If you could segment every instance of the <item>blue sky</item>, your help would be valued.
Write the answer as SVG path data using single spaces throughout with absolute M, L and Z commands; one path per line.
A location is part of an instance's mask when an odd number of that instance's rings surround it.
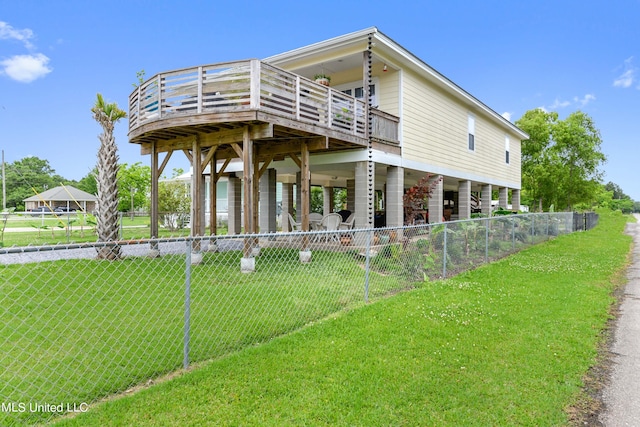
M 138 71 L 145 69 L 147 78 L 162 71 L 231 60 L 262 58 L 354 31 L 374 26 L 502 115 L 507 113 L 513 122 L 534 107 L 558 112 L 562 118 L 579 109 L 590 115 L 601 132 L 606 157 L 604 182 L 613 181 L 635 200 L 640 200 L 638 173 L 640 157 L 640 0 L 578 1 L 549 0 L 529 1 L 466 0 L 394 2 L 390 1 L 209 1 L 179 1 L 0 0 L 0 146 L 8 163 L 33 155 L 48 160 L 57 173 L 68 179 L 81 179 L 95 166 L 100 128 L 89 113 L 98 92 L 125 110 Z M 127 120 L 120 121 L 115 131 L 121 162 L 150 164 L 148 156 L 140 156 L 138 146 L 127 142 Z M 183 156 L 173 156 L 168 168 L 189 166 Z

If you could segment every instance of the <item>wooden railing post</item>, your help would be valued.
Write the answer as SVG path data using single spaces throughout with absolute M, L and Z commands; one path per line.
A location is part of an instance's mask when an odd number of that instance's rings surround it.
M 199 65 L 198 70 L 198 74 L 197 95 L 197 113 L 201 113 L 202 111 L 203 99 L 203 67 Z
M 158 74 L 157 81 L 157 87 L 158 93 L 157 98 L 158 117 L 161 118 L 163 114 L 162 91 L 161 81 L 162 82 L 161 74 Z
M 261 69 L 259 60 L 253 59 L 250 63 L 250 109 L 258 109 L 260 104 L 260 89 Z

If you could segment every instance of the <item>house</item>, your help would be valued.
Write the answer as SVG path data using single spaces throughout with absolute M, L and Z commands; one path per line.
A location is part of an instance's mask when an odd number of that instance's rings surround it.
M 26 212 L 41 207 L 47 207 L 54 211 L 57 208 L 62 208 L 68 211 L 72 210 L 77 211 L 91 212 L 95 211 L 97 197 L 93 195 L 68 185 L 66 186 L 60 186 L 50 189 L 31 197 L 24 199 Z
M 492 190 L 499 192 L 499 204 L 506 208 L 509 202 L 516 211 L 520 203 L 521 175 L 521 142 L 527 134 L 374 27 L 259 60 L 255 59 L 207 65 L 159 73 L 140 85 L 129 97 L 129 140 L 151 157 L 152 180 L 151 215 L 157 215 L 157 181 L 172 154 L 186 155 L 193 169 L 192 194 L 192 234 L 204 234 L 205 179 L 217 183 L 223 176 L 227 179 L 229 234 L 239 233 L 242 225 L 246 233 L 275 232 L 276 183 L 282 186 L 282 212 L 293 212 L 294 201 L 303 229 L 309 229 L 309 186 L 320 185 L 328 196 L 335 187 L 347 188 L 347 207 L 355 213 L 356 228 L 372 227 L 383 216 L 385 226 L 402 226 L 406 220 L 403 208 L 403 192 L 429 173 L 438 184 L 425 209 L 432 223 L 442 220 L 446 210 L 452 219 L 470 218 L 472 200 L 479 201 L 481 211 L 490 215 Z M 208 185 L 209 212 L 216 212 L 217 185 Z M 330 75 L 330 87 L 313 81 L 316 75 Z M 325 197 L 325 212 L 332 212 L 331 197 Z M 213 220 L 209 231 L 216 233 Z

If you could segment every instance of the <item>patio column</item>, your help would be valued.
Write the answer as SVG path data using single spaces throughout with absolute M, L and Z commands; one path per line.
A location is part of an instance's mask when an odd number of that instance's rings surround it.
M 334 187 L 323 187 L 323 214 L 325 215 L 334 211 L 333 188 Z
M 428 181 L 431 183 L 437 180 L 438 182 L 435 187 L 428 202 L 429 212 L 429 223 L 439 223 L 443 221 L 443 202 L 444 198 L 443 189 L 443 179 L 442 175 L 435 175 Z
M 466 180 L 464 181 L 459 181 L 458 188 L 458 219 L 463 220 L 471 218 L 471 181 Z
M 387 227 L 402 227 L 404 223 L 403 195 L 404 193 L 404 168 L 395 166 L 389 166 L 387 169 L 386 196 L 386 223 Z
M 355 222 L 359 228 L 372 228 L 374 224 L 370 218 L 374 219 L 374 214 L 369 212 L 375 207 L 373 206 L 374 200 L 369 200 L 368 193 L 369 178 L 374 179 L 374 177 L 369 177 L 368 166 L 368 161 L 355 163 L 355 200 L 354 204 Z
M 281 209 L 282 225 L 282 231 L 285 232 L 292 231 L 289 223 L 288 214 L 293 214 L 293 199 L 294 183 L 282 183 L 282 205 Z
M 481 211 L 483 215 L 491 216 L 492 189 L 491 184 L 486 184 L 482 186 L 481 197 Z
M 262 176 L 259 181 L 259 186 L 260 198 L 259 202 L 260 208 L 259 220 L 260 226 L 260 233 L 271 233 L 276 231 L 276 169 L 268 169 Z
M 518 189 L 513 189 L 512 192 L 512 211 L 515 212 L 519 211 L 521 207 L 520 204 L 520 190 Z
M 508 188 L 506 187 L 500 187 L 499 190 L 499 207 L 500 207 L 506 210 L 508 207 Z
M 241 195 L 241 180 L 233 174 L 228 179 L 228 235 L 236 235 L 241 233 L 241 204 L 242 200 Z
M 346 181 L 347 189 L 347 205 L 346 209 L 351 211 L 353 214 L 355 211 L 355 202 L 356 186 L 355 179 L 349 179 Z

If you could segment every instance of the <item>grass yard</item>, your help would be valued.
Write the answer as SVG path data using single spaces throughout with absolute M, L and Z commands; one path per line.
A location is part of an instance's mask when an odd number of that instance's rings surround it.
M 113 425 L 157 426 L 174 425 L 300 425 L 329 426 L 344 425 L 385 426 L 445 425 L 456 426 L 566 425 L 569 421 L 569 408 L 588 399 L 583 390 L 583 378 L 595 362 L 612 303 L 614 289 L 622 284 L 632 238 L 623 234 L 625 216 L 603 213 L 596 229 L 564 236 L 445 281 L 428 283 L 421 288 L 335 315 L 285 336 L 202 364 L 191 371 L 128 396 L 97 404 L 89 412 L 57 423 L 64 426 Z
M 71 260 L 20 265 L 0 265 L 0 310 L 3 314 L 0 335 L 3 350 L 0 354 L 0 394 L 5 402 L 91 402 L 181 368 L 183 359 L 185 256 L 166 256 L 157 259 L 128 258 L 118 262 L 103 262 L 92 260 Z M 207 360 L 259 343 L 289 332 L 343 309 L 363 304 L 364 271 L 351 254 L 315 250 L 313 264 L 299 264 L 297 249 L 263 249 L 254 274 L 240 273 L 240 252 L 206 253 L 202 264 L 191 269 L 191 361 Z M 369 295 L 374 298 L 400 288 L 397 278 L 373 274 Z M 47 420 L 49 414 L 0 412 L 0 425 Z

